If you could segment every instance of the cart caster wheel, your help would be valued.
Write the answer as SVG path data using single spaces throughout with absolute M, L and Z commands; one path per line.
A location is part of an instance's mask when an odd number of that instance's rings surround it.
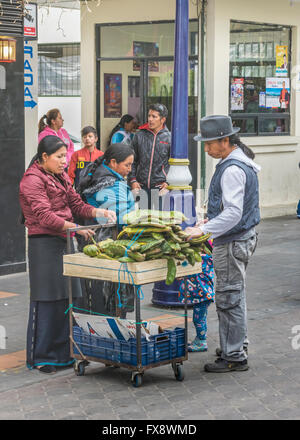
M 75 363 L 74 366 L 74 370 L 76 375 L 79 376 L 84 376 L 85 374 L 85 363 L 83 362 L 78 362 L 80 363 Z
M 184 373 L 182 365 L 176 365 L 173 367 L 175 378 L 178 381 L 183 381 L 184 379 Z
M 138 374 L 133 374 L 131 380 L 134 387 L 140 387 L 142 384 L 142 374 L 136 373 Z

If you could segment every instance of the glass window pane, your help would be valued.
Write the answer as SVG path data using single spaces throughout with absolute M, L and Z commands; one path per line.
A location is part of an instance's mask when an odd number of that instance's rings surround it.
M 158 56 L 174 56 L 174 44 L 175 26 L 174 22 L 166 23 L 155 23 L 130 25 L 112 26 L 101 26 L 100 47 L 100 56 L 110 58 L 149 56 L 157 57 Z M 189 53 L 192 55 L 198 55 L 198 23 L 191 20 L 189 28 Z
M 290 77 L 291 67 L 290 63 L 291 57 L 291 28 L 287 26 L 231 21 L 230 28 L 230 89 L 229 110 L 231 115 L 235 117 L 235 124 L 241 128 L 241 133 L 249 134 L 251 132 L 283 133 L 288 134 L 289 128 L 289 116 L 282 119 L 283 123 L 277 124 L 275 119 L 262 120 L 259 115 L 269 113 L 290 113 Z M 246 114 L 242 119 L 237 118 L 241 114 Z
M 53 45 L 39 45 L 38 50 L 39 87 L 39 96 L 76 96 L 80 95 L 80 45 L 77 43 L 62 45 L 64 44 Z

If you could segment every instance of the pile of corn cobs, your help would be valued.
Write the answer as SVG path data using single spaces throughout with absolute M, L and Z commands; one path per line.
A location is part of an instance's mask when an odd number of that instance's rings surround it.
M 174 211 L 168 212 L 152 210 L 136 210 L 124 216 L 124 221 L 127 225 L 119 234 L 116 240 L 108 239 L 100 242 L 85 246 L 83 251 L 87 256 L 118 261 L 122 263 L 147 261 L 164 258 L 168 259 L 168 272 L 166 282 L 168 285 L 173 283 L 176 276 L 176 260 L 182 261 L 187 260 L 189 264 L 195 265 L 195 262 L 202 262 L 201 253 L 211 255 L 212 248 L 208 240 L 210 234 L 204 235 L 187 241 L 189 235 L 185 233 L 179 225 L 188 219 L 180 212 Z

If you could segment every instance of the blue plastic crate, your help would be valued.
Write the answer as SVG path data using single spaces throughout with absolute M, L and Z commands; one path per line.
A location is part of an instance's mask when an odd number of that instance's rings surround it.
M 136 338 L 132 338 L 127 341 L 124 341 L 92 335 L 87 335 L 79 326 L 73 326 L 73 337 L 81 352 L 88 357 L 92 357 L 99 358 L 125 364 L 137 366 L 137 349 Z M 164 332 L 154 336 L 150 336 L 149 342 L 146 338 L 142 337 L 141 342 L 141 352 L 142 366 L 153 364 L 183 356 L 185 355 L 185 328 L 176 328 L 173 330 L 165 330 Z M 75 345 L 73 345 L 74 354 L 80 354 Z

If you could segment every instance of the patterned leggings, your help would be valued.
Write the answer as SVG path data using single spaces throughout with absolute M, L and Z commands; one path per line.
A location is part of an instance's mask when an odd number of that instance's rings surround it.
M 193 310 L 193 321 L 196 331 L 196 337 L 200 340 L 206 340 L 207 326 L 207 318 L 208 308 L 211 302 L 212 301 L 204 301 L 194 305 Z

